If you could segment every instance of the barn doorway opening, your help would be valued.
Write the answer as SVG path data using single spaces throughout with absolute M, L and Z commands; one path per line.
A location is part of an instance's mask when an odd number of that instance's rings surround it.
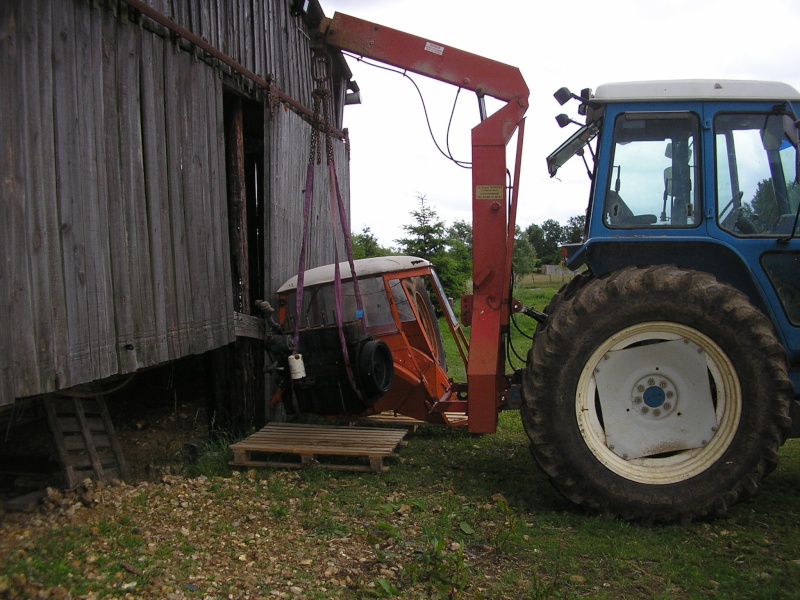
M 223 114 L 224 118 L 228 217 L 231 266 L 231 288 L 234 312 L 250 315 L 256 315 L 255 301 L 265 295 L 265 267 L 264 263 L 266 194 L 264 187 L 264 104 L 226 90 L 223 94 Z M 264 423 L 265 403 L 264 353 L 259 339 L 238 338 L 234 344 L 210 353 L 211 389 L 209 410 L 212 422 L 212 435 L 216 432 L 243 433 Z
M 224 92 L 223 99 L 225 128 L 226 168 L 234 298 L 234 310 L 250 315 L 256 299 L 264 297 L 264 225 L 265 203 L 264 182 L 264 103 L 249 100 L 233 92 Z

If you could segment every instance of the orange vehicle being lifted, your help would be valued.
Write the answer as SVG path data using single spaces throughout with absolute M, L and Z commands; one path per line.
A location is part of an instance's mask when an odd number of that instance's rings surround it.
M 335 295 L 334 264 L 305 271 L 303 312 L 299 326 L 293 311 L 298 278 L 292 278 L 279 289 L 279 320 L 287 332 L 299 328 L 305 376 L 291 380 L 292 396 L 299 412 L 318 414 L 373 414 L 390 411 L 428 422 L 451 424 L 452 413 L 467 413 L 467 402 L 457 398 L 458 390 L 465 387 L 449 380 L 434 303 L 443 314 L 459 350 L 460 358 L 466 362 L 467 341 L 429 260 L 406 256 L 393 256 L 358 260 L 354 262 L 363 306 L 363 319 L 356 319 L 357 306 L 353 280 L 348 263 L 341 263 L 342 279 L 341 301 L 338 307 Z M 344 323 L 343 328 L 351 366 L 350 373 L 344 368 L 336 324 L 336 310 L 342 311 Z M 465 424 L 463 417 L 455 422 Z

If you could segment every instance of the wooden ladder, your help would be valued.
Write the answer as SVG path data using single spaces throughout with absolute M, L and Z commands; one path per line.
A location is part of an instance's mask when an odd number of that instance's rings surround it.
M 87 477 L 100 481 L 106 481 L 112 478 L 124 478 L 127 468 L 121 449 L 118 443 L 105 401 L 102 397 L 85 398 L 51 397 L 44 401 L 48 421 L 65 475 L 67 488 L 74 488 Z

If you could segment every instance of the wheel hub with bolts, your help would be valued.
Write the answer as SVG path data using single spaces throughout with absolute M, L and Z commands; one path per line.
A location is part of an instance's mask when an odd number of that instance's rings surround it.
M 669 378 L 659 374 L 650 374 L 637 381 L 631 392 L 633 410 L 638 412 L 642 417 L 653 419 L 666 418 L 676 410 L 678 398 L 675 386 Z
M 625 461 L 701 448 L 711 439 L 717 426 L 716 405 L 709 381 L 707 355 L 699 345 L 681 334 L 690 335 L 691 329 L 675 324 L 652 323 L 636 325 L 621 332 L 606 341 L 592 372 L 593 380 L 585 379 L 587 387 L 582 396 L 586 401 L 578 415 L 579 420 L 586 424 L 583 430 L 594 440 L 589 447 L 604 460 L 615 461 L 608 451 Z M 596 399 L 601 412 L 592 417 Z

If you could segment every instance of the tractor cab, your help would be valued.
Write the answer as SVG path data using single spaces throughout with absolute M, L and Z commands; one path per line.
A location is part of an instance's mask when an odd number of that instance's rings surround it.
M 793 379 L 800 394 L 800 204 L 798 133 L 795 106 L 800 100 L 800 93 L 787 84 L 772 82 L 711 80 L 687 80 L 608 84 L 600 86 L 594 95 L 568 96 L 579 99 L 587 122 L 547 159 L 551 176 L 568 160 L 588 147 L 594 162 L 586 164 L 592 184 L 584 242 L 568 249 L 570 269 L 585 264 L 597 277 L 632 265 L 667 263 L 706 272 L 744 292 L 771 319 L 793 364 Z M 558 123 L 573 122 L 562 117 Z
M 433 405 L 452 394 L 452 385 L 447 376 L 445 354 L 438 325 L 437 311 L 445 316 L 451 329 L 458 332 L 459 325 L 430 262 L 419 257 L 392 256 L 354 260 L 355 276 L 346 262 L 339 264 L 340 284 L 338 293 L 334 263 L 304 272 L 302 306 L 297 312 L 298 277 L 291 278 L 278 289 L 278 321 L 281 333 L 298 339 L 294 349 L 272 358 L 285 367 L 279 371 L 279 391 L 272 403 L 284 402 L 287 411 L 328 415 L 371 414 L 389 411 L 426 421 L 443 422 L 443 414 L 436 411 Z M 303 371 L 298 373 L 293 364 L 302 356 Z M 460 350 L 465 360 L 464 345 Z

